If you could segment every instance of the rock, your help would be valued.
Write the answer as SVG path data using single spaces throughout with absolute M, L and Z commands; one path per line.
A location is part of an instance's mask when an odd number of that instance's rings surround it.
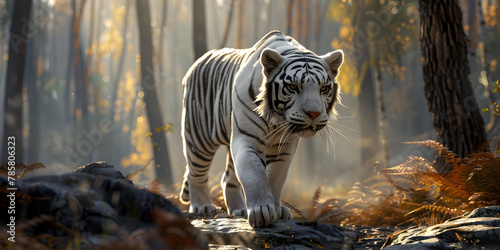
M 491 207 L 485 207 L 476 209 L 470 213 L 467 213 L 462 216 L 448 220 L 443 223 L 428 227 L 415 227 L 409 228 L 397 235 L 390 246 L 383 249 L 454 249 L 458 248 L 469 249 L 500 249 L 500 206 L 493 206 Z
M 192 221 L 192 224 L 201 231 L 212 245 L 210 247 L 219 247 L 223 245 L 236 245 L 253 248 L 293 249 L 353 249 L 352 241 L 344 237 L 343 233 L 338 227 L 318 222 L 309 222 L 289 220 L 278 221 L 266 228 L 254 228 L 250 227 L 246 219 L 238 218 L 223 218 L 221 219 L 200 219 Z
M 125 178 L 119 170 L 117 169 L 112 165 L 102 161 L 98 162 L 96 162 L 90 163 L 84 166 L 79 167 L 72 173 L 82 173 L 96 175 L 105 176 L 110 178 L 115 179 L 121 180 L 129 183 L 130 184 L 134 184 L 130 180 Z
M 80 247 L 84 248 L 93 247 L 99 247 L 101 243 L 116 239 L 122 238 L 140 230 L 163 230 L 162 224 L 181 228 L 186 232 L 193 228 L 175 205 L 165 198 L 147 190 L 135 187 L 132 182 L 124 178 L 122 174 L 113 166 L 103 162 L 89 164 L 69 174 L 57 175 L 46 175 L 27 177 L 16 180 L 16 222 L 19 228 L 24 228 L 22 233 L 29 237 L 40 235 L 48 235 L 66 238 L 76 233 L 80 235 Z M 6 177 L 0 175 L 0 188 L 8 188 L 8 181 Z M 47 246 L 51 248 L 65 248 L 70 242 L 53 242 L 60 245 Z M 0 216 L 0 226 L 5 226 L 7 222 L 7 216 Z M 165 245 L 161 240 L 161 234 L 158 233 L 159 245 Z M 1 200 L 2 204 L 7 204 L 4 196 Z M 1 214 L 8 214 L 5 210 L 0 208 Z
M 381 249 L 387 241 L 387 237 L 393 234 L 399 228 L 391 226 L 376 227 L 362 226 L 356 226 L 350 225 L 348 226 L 342 227 L 345 237 L 350 239 L 354 246 L 354 249 Z

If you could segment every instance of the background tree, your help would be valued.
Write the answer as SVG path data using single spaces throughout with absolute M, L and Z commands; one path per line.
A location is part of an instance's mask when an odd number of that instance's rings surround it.
M 26 57 L 31 8 L 32 4 L 32 0 L 20 0 L 15 2 L 12 17 L 9 41 L 9 55 L 7 68 L 4 107 L 4 122 L 1 159 L 0 162 L 7 162 L 8 154 L 7 146 L 8 137 L 15 136 L 15 144 L 16 162 L 21 163 L 24 161 L 23 156 L 23 138 L 22 133 L 23 125 L 22 120 L 23 100 L 22 102 L 23 95 L 22 90 Z
M 158 84 L 155 79 L 153 60 L 153 49 L 149 0 L 136 0 L 136 7 L 139 30 L 139 34 L 141 73 L 141 83 L 144 94 L 144 101 L 146 105 L 146 110 L 148 119 L 151 138 L 153 145 L 154 159 L 156 164 L 155 169 L 156 177 L 159 182 L 163 184 L 169 185 L 173 184 L 170 164 L 169 159 L 169 153 L 165 134 L 163 129 L 165 126 L 156 90 Z
M 234 8 L 236 0 L 231 0 L 228 14 L 227 19 L 223 33 L 223 37 L 221 41 L 220 48 L 224 48 L 226 45 L 228 39 L 230 27 L 232 22 L 232 18 L 234 13 Z
M 462 12 L 455 0 L 420 0 L 419 4 L 421 33 L 420 37 L 423 62 L 423 71 L 425 83 L 425 92 L 428 108 L 433 115 L 433 122 L 436 133 L 437 140 L 460 157 L 464 157 L 473 152 L 487 141 L 484 125 L 469 79 L 470 70 L 467 55 L 467 42 L 462 23 Z M 449 172 L 449 167 L 439 155 L 435 166 L 439 172 Z
M 208 51 L 207 46 L 206 26 L 205 25 L 206 21 L 205 14 L 205 0 L 193 0 L 192 2 L 193 16 L 192 14 L 193 26 L 193 33 L 194 49 L 195 61 Z

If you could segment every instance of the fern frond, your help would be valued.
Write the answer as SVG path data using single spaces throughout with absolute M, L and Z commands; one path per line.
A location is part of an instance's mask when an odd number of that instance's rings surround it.
M 427 147 L 432 148 L 439 152 L 446 162 L 451 163 L 458 163 L 462 160 L 460 158 L 456 158 L 456 154 L 440 143 L 436 141 L 432 140 L 427 140 L 425 141 L 405 142 L 407 144 L 413 144 Z
M 292 205 L 285 201 L 281 201 L 282 203 L 292 211 L 292 213 L 297 214 L 295 215 L 298 215 L 293 217 L 299 220 L 306 220 L 302 212 L 298 209 Z
M 148 165 L 152 162 L 153 162 L 154 158 L 151 158 L 144 166 L 127 175 L 125 178 L 132 181 L 133 178 L 137 175 L 144 171 Z
M 404 215 L 407 217 L 417 216 L 424 213 L 429 212 L 431 212 L 443 214 L 455 216 L 459 215 L 464 211 L 459 211 L 456 209 L 451 209 L 447 207 L 442 206 L 430 205 L 422 205 L 416 209 L 413 210 L 406 214 Z
M 35 164 L 30 164 L 24 168 L 24 170 L 18 175 L 18 179 L 19 179 L 23 178 L 26 174 L 36 170 L 38 169 L 47 168 L 41 163 L 33 163 Z
M 340 214 L 340 212 L 333 214 L 331 213 L 334 208 L 339 208 L 341 207 L 331 204 L 333 202 L 337 202 L 337 200 L 333 198 L 327 200 L 322 204 L 321 208 L 316 217 L 314 221 L 321 221 L 319 222 L 325 221 L 336 215 Z
M 161 190 L 163 186 L 163 184 L 161 184 L 156 178 L 151 181 L 151 186 L 149 190 L 150 191 L 159 195 L 163 196 L 163 193 L 162 195 Z
M 309 220 L 313 220 L 315 216 L 317 208 L 317 204 L 318 204 L 321 193 L 321 189 L 324 183 L 326 183 L 326 180 L 319 185 L 318 186 L 315 191 L 312 199 L 311 204 L 308 210 L 307 210 L 309 213 Z
M 52 216 L 44 214 L 43 214 L 39 216 L 25 221 L 19 224 L 17 228 L 20 231 L 24 231 L 26 230 L 42 224 L 45 223 L 49 223 L 60 228 L 69 232 L 71 229 L 55 221 L 55 220 Z

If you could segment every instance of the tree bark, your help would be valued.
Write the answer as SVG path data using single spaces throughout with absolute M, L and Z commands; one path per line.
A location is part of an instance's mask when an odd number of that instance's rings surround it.
M 307 48 L 309 48 L 310 42 L 309 36 L 310 24 L 310 2 L 306 1 L 300 1 L 301 5 L 300 9 L 302 10 L 301 16 L 301 23 L 300 27 L 301 31 L 301 35 L 300 40 L 301 38 L 301 44 L 302 44 Z
M 318 51 L 321 38 L 323 24 L 330 5 L 331 4 L 331 0 L 327 0 L 324 4 L 325 5 L 321 5 L 321 1 L 317 1 L 317 8 L 315 12 L 315 20 L 313 30 L 314 34 L 313 39 L 313 47 L 312 47 L 314 51 Z
M 123 22 L 122 32 L 123 44 L 121 49 L 117 68 L 116 73 L 112 80 L 112 85 L 111 83 L 112 88 L 110 104 L 110 118 L 113 119 L 114 114 L 116 106 L 116 102 L 117 98 L 120 79 L 122 78 L 124 66 L 125 65 L 127 48 L 126 48 L 128 44 L 127 41 L 128 18 L 131 0 L 127 0 L 125 5 L 124 24 Z
M 428 109 L 433 115 L 433 124 L 436 131 L 437 140 L 460 157 L 464 157 L 473 152 L 480 146 L 487 142 L 483 119 L 480 114 L 469 79 L 470 72 L 467 55 L 467 42 L 462 23 L 462 14 L 456 0 L 419 0 L 419 7 L 421 23 L 421 30 L 420 37 L 423 62 L 423 70 L 425 85 L 425 92 Z M 438 155 L 435 167 L 440 172 L 447 172 L 452 168 Z
M 234 11 L 235 0 L 231 0 L 230 3 L 230 7 L 226 23 L 223 34 L 223 37 L 220 46 L 220 48 L 224 48 L 226 45 L 228 37 L 231 24 Z
M 363 169 L 363 179 L 369 178 L 374 174 L 372 166 L 374 161 L 380 160 L 378 155 L 380 151 L 381 145 L 379 138 L 379 122 L 377 118 L 377 108 L 376 91 L 373 77 L 367 61 L 370 57 L 368 49 L 361 49 L 360 53 L 357 55 L 356 62 L 357 67 L 360 69 L 361 85 L 358 98 L 359 102 L 361 141 L 361 158 Z
M 71 80 L 72 72 L 72 67 L 73 69 L 72 63 L 74 59 L 74 48 L 73 35 L 76 21 L 76 12 L 74 0 L 72 5 L 73 15 L 71 15 L 71 20 L 69 32 L 70 38 L 68 56 L 68 62 L 66 66 L 67 67 L 66 71 L 63 100 L 64 105 L 63 106 L 63 124 L 69 124 L 73 119 L 73 104 L 71 96 L 72 92 L 72 87 L 73 85 Z
M 368 9 L 371 5 L 364 1 L 357 2 L 358 11 L 352 21 L 352 25 L 358 33 L 354 37 L 354 42 L 356 50 L 355 56 L 353 59 L 359 72 L 359 79 L 361 83 L 358 99 L 359 103 L 359 110 L 361 138 L 360 142 L 361 146 L 361 160 L 363 168 L 362 179 L 372 177 L 374 173 L 372 166 L 374 161 L 380 161 L 379 155 L 381 151 L 381 145 L 379 133 L 379 121 L 377 116 L 378 110 L 377 106 L 375 82 L 371 70 L 370 62 L 372 55 L 370 50 L 372 41 L 371 42 L 365 32 L 368 22 L 364 10 Z M 367 40 L 355 40 L 358 39 L 363 39 L 363 37 Z
M 72 37 L 74 45 L 73 48 L 74 50 L 73 65 L 75 69 L 75 96 L 76 98 L 74 108 L 74 121 L 76 125 L 77 120 L 82 119 L 82 105 L 78 106 L 79 102 L 81 104 L 86 94 L 84 87 L 84 71 L 85 73 L 84 64 L 84 54 L 81 47 L 82 46 L 80 37 L 81 21 L 83 17 L 83 12 L 85 8 L 86 0 L 81 1 L 79 10 L 77 12 L 76 5 L 76 0 L 72 0 L 73 10 L 73 14 L 75 18 Z
M 138 21 L 139 37 L 141 60 L 141 81 L 142 89 L 144 92 L 144 101 L 146 105 L 146 112 L 148 117 L 149 127 L 152 134 L 151 138 L 152 140 L 154 157 L 156 165 L 155 166 L 156 177 L 159 182 L 166 185 L 173 185 L 172 172 L 169 160 L 169 153 L 165 134 L 161 132 L 157 133 L 155 131 L 165 125 L 163 119 L 161 109 L 156 90 L 157 86 L 155 78 L 153 62 L 153 49 L 150 12 L 149 1 L 140 0 L 136 0 L 136 8 Z
M 292 33 L 288 35 L 292 35 L 295 38 L 301 43 L 301 25 L 303 22 L 303 11 L 301 8 L 301 1 L 299 0 L 294 0 L 293 3 L 294 13 L 292 25 L 293 25 L 292 29 Z
M 236 25 L 236 37 L 235 48 L 240 49 L 246 48 L 246 14 L 245 3 L 247 3 L 243 0 L 239 0 L 238 7 L 238 17 Z
M 41 128 L 40 123 L 40 106 L 38 88 L 36 83 L 38 77 L 36 67 L 39 57 L 39 49 L 35 49 L 40 45 L 37 39 L 33 37 L 29 40 L 27 50 L 27 57 L 30 59 L 26 62 L 24 78 L 26 86 L 28 98 L 29 122 L 29 143 L 27 146 L 27 159 L 26 163 L 29 164 L 39 162 L 38 157 L 39 156 Z
M 292 35 L 292 20 L 293 12 L 294 0 L 288 0 L 286 10 L 287 13 L 286 18 L 285 28 L 287 36 L 288 35 Z
M 15 137 L 15 163 L 23 163 L 23 141 L 22 130 L 23 126 L 22 119 L 23 102 L 22 97 L 22 90 L 24 74 L 29 27 L 32 2 L 32 0 L 16 0 L 14 6 L 10 30 L 9 45 L 9 57 L 7 66 L 4 107 L 4 122 L 2 146 L 1 158 L 0 162 L 7 162 L 10 150 L 7 150 L 8 142 L 10 137 Z
M 205 0 L 192 0 L 193 7 L 192 5 L 193 11 L 193 37 L 194 43 L 195 61 L 202 56 L 207 52 L 207 42 L 206 29 L 205 22 L 206 24 L 205 11 Z
M 377 97 L 377 103 L 379 118 L 379 131 L 380 136 L 381 152 L 383 156 L 381 166 L 384 168 L 388 168 L 389 166 L 390 159 L 388 141 L 388 137 L 387 130 L 388 132 L 387 124 L 388 126 L 386 111 L 383 82 L 382 79 L 382 73 L 380 67 L 378 58 L 376 58 L 376 64 L 375 66 L 376 70 L 375 77 L 375 81 Z

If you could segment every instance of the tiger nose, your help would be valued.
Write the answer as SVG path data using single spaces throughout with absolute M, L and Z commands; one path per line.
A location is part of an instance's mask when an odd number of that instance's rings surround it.
M 312 120 L 313 120 L 321 113 L 319 112 L 305 111 L 305 112 L 311 119 Z

